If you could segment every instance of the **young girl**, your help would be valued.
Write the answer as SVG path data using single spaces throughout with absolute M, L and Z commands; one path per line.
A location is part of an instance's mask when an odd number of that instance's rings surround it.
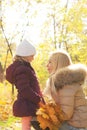
M 10 83 L 15 85 L 15 86 L 18 91 L 17 100 L 14 102 L 13 107 L 13 112 L 14 116 L 19 117 L 21 117 L 22 121 L 22 130 L 31 130 L 31 126 L 30 122 L 31 122 L 33 116 L 36 116 L 36 111 L 39 107 L 39 103 L 42 98 L 42 94 L 41 94 L 39 85 L 35 72 L 30 63 L 31 63 L 34 58 L 35 53 L 36 55 L 36 51 L 35 47 L 26 40 L 25 40 L 17 47 L 16 52 L 15 59 L 13 63 L 7 68 L 6 73 L 6 78 Z
M 65 113 L 66 121 L 60 126 L 59 130 L 86 130 L 87 126 L 87 100 L 85 99 L 85 95 L 83 91 L 83 86 L 87 73 L 87 69 L 84 65 L 80 64 L 72 64 L 70 56 L 65 52 L 63 51 L 59 51 L 61 52 L 56 52 L 51 55 L 48 62 L 47 67 L 48 70 L 50 74 L 50 77 L 48 82 L 47 87 L 44 92 L 45 97 L 46 95 L 57 104 L 60 104 L 63 112 Z

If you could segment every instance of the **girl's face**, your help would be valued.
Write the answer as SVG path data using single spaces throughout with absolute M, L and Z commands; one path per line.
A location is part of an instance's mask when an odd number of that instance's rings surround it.
M 27 56 L 26 59 L 27 62 L 32 62 L 33 59 L 34 61 L 34 55 L 30 55 L 32 56 Z

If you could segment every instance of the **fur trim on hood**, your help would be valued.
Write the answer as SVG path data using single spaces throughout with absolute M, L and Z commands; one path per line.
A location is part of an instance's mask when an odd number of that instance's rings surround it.
M 62 69 L 61 69 L 58 71 L 56 73 L 53 77 L 55 87 L 57 88 L 55 89 L 59 89 L 66 85 L 71 85 L 76 83 L 83 84 L 84 81 L 86 77 L 87 71 L 87 70 L 86 66 L 85 66 L 81 64 L 73 64 L 75 65 L 71 65 Z

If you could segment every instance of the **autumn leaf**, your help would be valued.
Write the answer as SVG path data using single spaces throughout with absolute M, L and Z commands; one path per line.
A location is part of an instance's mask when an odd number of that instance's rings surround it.
M 36 113 L 37 115 L 41 115 L 43 118 L 48 119 L 49 119 L 49 117 L 45 110 L 46 109 L 40 108 Z
M 48 126 L 50 129 L 51 130 L 52 128 L 52 124 L 50 124 L 50 121 L 46 119 L 45 119 L 41 116 L 37 116 L 37 120 L 40 122 L 40 126 L 43 130 L 47 128 Z
M 43 103 L 39 104 L 40 106 L 40 107 L 37 112 L 36 115 L 37 113 L 37 120 L 39 121 L 40 125 L 40 126 L 42 129 L 43 130 L 47 128 L 47 127 L 51 130 L 58 130 L 58 129 L 63 121 L 65 120 L 64 116 L 65 116 L 59 104 L 57 104 L 50 102 L 52 103 L 42 104 Z
M 12 102 L 8 100 L 4 99 L 2 99 L 4 100 L 0 99 L 0 120 L 4 121 L 8 119 L 9 115 L 9 114 L 11 111 L 11 107 L 10 107 Z

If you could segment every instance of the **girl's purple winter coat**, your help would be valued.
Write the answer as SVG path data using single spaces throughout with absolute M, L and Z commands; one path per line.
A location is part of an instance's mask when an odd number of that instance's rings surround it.
M 14 116 L 20 117 L 29 116 L 35 116 L 36 111 L 39 107 L 38 103 L 39 103 L 42 96 L 42 94 L 41 94 L 37 78 L 34 70 L 30 64 L 30 63 L 23 61 L 14 61 L 6 70 L 6 78 L 10 83 L 15 85 L 15 86 L 18 91 L 17 100 L 14 102 L 13 107 L 13 112 Z

